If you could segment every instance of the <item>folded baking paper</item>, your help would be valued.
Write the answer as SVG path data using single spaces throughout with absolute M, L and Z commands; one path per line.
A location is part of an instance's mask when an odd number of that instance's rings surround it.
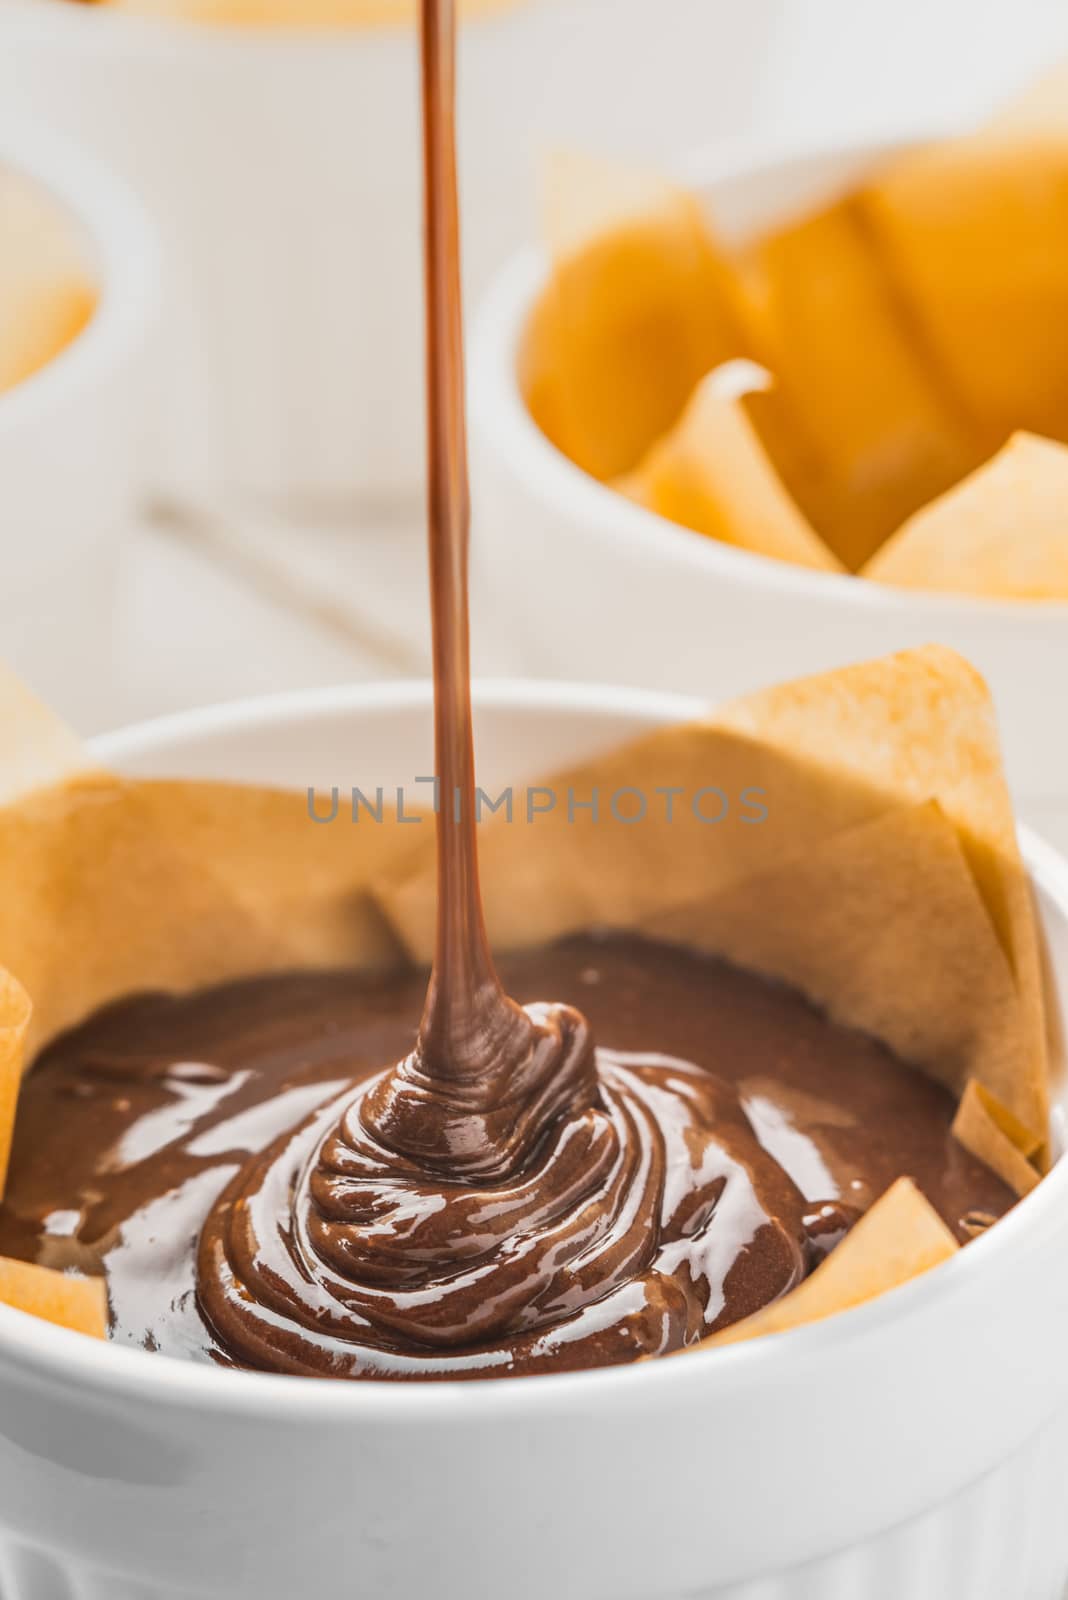
M 934 800 L 918 806 L 899 809 L 838 833 L 767 872 L 657 916 L 647 924 L 652 934 L 726 957 L 735 964 L 781 980 L 802 991 L 840 1023 L 879 1037 L 902 1059 L 921 1067 L 960 1097 L 972 1081 L 1004 1100 L 1020 1102 L 1019 1085 L 1029 1078 L 1021 1002 L 1012 971 L 967 864 L 956 832 Z
M 959 1248 L 953 1235 L 909 1178 L 901 1178 L 881 1197 L 812 1274 L 780 1301 L 686 1349 L 691 1350 L 741 1342 L 814 1323 L 845 1310 L 852 1309 L 910 1281 L 954 1256 Z
M 538 944 L 593 925 L 646 928 L 669 925 L 673 914 L 732 892 L 738 909 L 754 895 L 752 916 L 717 917 L 722 941 L 747 933 L 767 951 L 776 941 L 770 908 L 815 851 L 827 850 L 828 867 L 841 864 L 843 893 L 812 913 L 826 918 L 826 965 L 813 999 L 877 1032 L 888 1023 L 895 1002 L 885 993 L 886 974 L 870 951 L 846 960 L 849 930 L 905 914 L 897 866 L 904 856 L 918 893 L 937 876 L 939 891 L 965 915 L 952 964 L 943 965 L 951 932 L 913 908 L 898 951 L 881 942 L 880 959 L 894 962 L 901 994 L 926 1003 L 912 1024 L 931 1046 L 953 1034 L 957 1052 L 938 1069 L 962 1092 L 968 1077 L 985 1077 L 1018 1119 L 1045 1140 L 1048 1118 L 1046 1027 L 1038 939 L 1029 883 L 1021 861 L 988 689 L 972 668 L 948 650 L 928 647 L 760 691 L 686 726 L 660 730 L 600 759 L 547 778 L 517 796 L 513 822 L 495 815 L 481 829 L 480 858 L 490 938 L 501 948 Z M 382 901 L 414 959 L 430 959 L 435 889 L 432 840 L 426 839 L 381 882 Z M 776 957 L 802 987 L 811 962 L 809 927 L 800 914 L 782 932 Z M 985 973 L 984 990 L 1000 1021 L 987 1040 L 968 1019 L 977 1002 L 959 977 Z M 889 813 L 930 806 L 907 821 L 862 831 Z M 760 888 L 769 900 L 769 929 L 760 933 Z M 890 1043 L 903 1043 L 901 1006 Z M 759 795 L 762 819 L 750 809 Z
M 842 571 L 840 563 L 808 522 L 778 474 L 747 409 L 754 395 L 766 395 L 774 383 L 769 373 L 749 361 L 736 360 L 717 368 L 699 383 L 681 418 L 665 437 L 655 443 L 634 472 L 616 481 L 620 492 L 651 511 L 717 541 L 773 559 L 828 572 Z
M 994 458 L 940 498 L 916 513 L 878 552 L 863 570 L 866 578 L 904 588 L 940 591 L 993 599 L 1068 601 L 1068 446 L 1028 434 L 1017 434 Z
M 733 254 L 731 265 L 747 347 L 774 376 L 775 386 L 766 403 L 767 418 L 778 424 L 770 439 L 794 436 L 804 440 L 804 456 L 793 446 L 797 467 L 784 463 L 789 490 L 840 561 L 852 571 L 859 567 L 908 514 L 953 483 L 980 459 L 981 450 L 934 364 L 928 360 L 884 271 L 880 255 L 856 207 L 848 199 L 762 236 Z
M 937 142 L 892 160 L 865 188 L 858 202 L 883 256 L 888 271 L 931 356 L 972 419 L 989 453 L 1016 428 L 1068 439 L 1068 113 L 1043 92 L 1029 113 L 1020 109 L 975 133 Z
M 576 155 L 561 155 L 549 165 L 546 180 L 546 232 L 554 257 L 552 270 L 531 316 L 519 353 L 519 382 L 532 415 L 548 438 L 570 459 L 597 478 L 610 480 L 634 469 L 648 448 L 676 422 L 697 382 L 715 366 L 744 352 L 726 288 L 724 260 L 697 199 L 661 179 Z

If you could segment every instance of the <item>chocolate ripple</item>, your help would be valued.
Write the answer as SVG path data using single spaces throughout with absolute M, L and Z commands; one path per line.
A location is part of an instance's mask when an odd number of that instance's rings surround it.
M 804 1199 L 776 1162 L 762 1150 L 730 1084 L 672 1058 L 593 1051 L 583 1019 L 565 1007 L 528 1007 L 533 1046 L 524 1059 L 542 1092 L 531 1096 L 529 1080 L 520 1103 L 525 1113 L 488 1175 L 447 1178 L 394 1140 L 398 1130 L 425 1132 L 411 1104 L 456 1128 L 462 1159 L 479 1146 L 486 1107 L 475 1108 L 469 1125 L 456 1101 L 442 1105 L 439 1084 L 428 1095 L 417 1055 L 334 1101 L 244 1166 L 213 1206 L 201 1235 L 197 1275 L 200 1311 L 223 1347 L 240 1365 L 335 1377 L 493 1375 L 610 1364 L 679 1347 L 785 1293 L 805 1273 Z
M 426 978 L 416 971 L 378 978 L 343 972 L 270 976 L 181 996 L 143 995 L 108 1008 L 50 1047 L 23 1082 L 7 1193 L 0 1209 L 0 1254 L 107 1276 L 113 1340 L 188 1359 L 340 1377 L 489 1377 L 615 1364 L 678 1347 L 767 1303 L 822 1257 L 894 1178 L 908 1172 L 962 1240 L 1013 1204 L 1010 1191 L 951 1138 L 954 1096 L 868 1039 L 832 1025 L 796 995 L 695 953 L 633 937 L 592 935 L 505 958 L 506 986 L 524 1002 L 549 993 L 580 1007 L 601 1047 L 593 1054 L 563 1007 L 509 1016 L 508 1026 L 557 1035 L 547 1061 L 516 1050 L 514 1059 L 542 1085 L 520 1135 L 504 1077 L 480 1101 L 471 1097 L 468 1051 L 454 1057 L 431 1114 L 452 1131 L 463 1164 L 486 1132 L 510 1152 L 491 1176 L 462 1175 L 419 1154 L 428 1130 L 404 1100 L 427 1104 L 413 1049 Z

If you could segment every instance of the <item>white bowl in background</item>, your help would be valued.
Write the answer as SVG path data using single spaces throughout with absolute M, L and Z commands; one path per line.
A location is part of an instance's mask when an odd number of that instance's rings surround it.
M 98 287 L 98 306 L 84 329 L 42 368 L 0 395 L 0 656 L 73 722 L 99 713 L 98 701 L 113 641 L 111 624 L 121 537 L 132 527 L 143 491 L 151 339 L 154 331 L 159 265 L 153 230 L 131 193 L 85 155 L 29 126 L 5 125 L 0 135 L 0 165 L 46 191 L 82 242 L 86 276 Z
M 616 681 L 675 691 L 710 683 L 722 694 L 918 644 L 937 642 L 954 647 L 973 662 L 990 682 L 999 710 L 1009 772 L 1021 805 L 1068 801 L 1068 742 L 1050 734 L 1048 696 L 1068 678 L 1068 604 L 992 601 L 898 590 L 850 577 L 812 572 L 722 545 L 635 505 L 580 470 L 551 444 L 532 419 L 518 385 L 517 358 L 521 333 L 548 271 L 544 255 L 530 250 L 506 268 L 481 310 L 474 335 L 471 365 L 474 459 L 476 583 L 484 605 L 492 603 L 497 631 L 511 637 L 516 669 L 544 676 Z M 843 191 L 903 144 L 866 143 L 799 154 L 717 151 L 691 158 L 682 174 L 707 199 L 725 235 L 742 239 Z
M 94 149 L 139 190 L 152 211 L 165 246 L 170 375 L 168 416 L 156 470 L 167 490 L 185 496 L 234 492 L 321 514 L 350 512 L 352 496 L 415 494 L 423 469 L 420 158 L 415 35 L 410 27 L 324 32 L 229 29 L 147 18 L 69 0 L 0 0 L 0 100 Z M 766 38 L 790 0 L 785 0 L 525 0 L 512 0 L 499 11 L 463 24 L 460 69 L 465 252 L 472 293 L 531 234 L 537 153 L 549 142 L 571 141 L 666 153 L 744 123 L 765 56 Z
M 342 1383 L 227 1371 L 91 1341 L 0 1306 L 0 1583 L 6 1600 L 196 1600 L 283 1600 L 326 1593 L 344 1600 L 499 1600 L 917 1600 L 1059 1600 L 1068 1562 L 1063 1504 L 1068 1394 L 1068 1161 L 1064 1161 L 992 1231 L 929 1275 L 839 1318 L 772 1339 L 600 1372 L 476 1383 Z M 401 685 L 314 693 L 187 714 L 96 742 L 99 758 L 129 774 L 371 786 L 410 782 L 432 757 L 429 687 Z M 694 699 L 630 691 L 518 683 L 480 688 L 476 696 L 480 782 L 495 788 L 700 711 Z M 1068 865 L 1030 835 L 1024 838 L 1061 1007 L 1068 996 Z
M 1061 0 L 938 0 L 934 5 L 903 5 L 897 0 L 820 0 L 819 6 L 790 5 L 770 44 L 766 84 L 773 99 L 757 107 L 765 124 L 811 136 L 820 129 L 840 137 L 843 130 L 900 134 L 904 118 L 924 127 L 937 123 L 953 129 L 991 110 L 1044 71 L 1068 50 L 1068 13 Z
M 840 134 L 843 129 L 900 133 L 903 117 L 955 126 L 968 122 L 1019 90 L 1068 50 L 1068 14 L 1061 0 L 939 0 L 933 5 L 903 5 L 897 0 L 821 0 L 818 6 L 790 5 L 769 46 L 766 82 L 775 99 L 758 109 L 779 127 Z

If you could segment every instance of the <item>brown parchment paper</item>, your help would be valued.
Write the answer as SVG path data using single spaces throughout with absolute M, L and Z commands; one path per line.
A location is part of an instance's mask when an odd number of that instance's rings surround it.
M 33 1002 L 23 1041 L 27 1054 L 99 1005 L 137 988 L 185 988 L 263 970 L 344 963 L 377 968 L 401 960 L 399 945 L 367 887 L 407 842 L 408 831 L 386 810 L 381 823 L 350 823 L 342 796 L 337 821 L 325 826 L 310 821 L 307 794 L 232 784 L 129 780 L 101 771 L 75 736 L 12 675 L 0 671 L 0 960 Z
M 910 512 L 953 483 L 980 459 L 962 419 L 911 326 L 907 305 L 891 286 L 865 220 L 848 198 L 750 241 L 731 260 L 739 310 L 750 352 L 776 376 L 766 413 L 774 422 L 773 438 L 794 437 L 790 455 L 806 463 L 800 472 L 788 455 L 782 462 L 793 495 L 842 563 L 855 571 Z
M 311 822 L 306 794 L 223 784 L 124 780 L 101 770 L 74 735 L 12 676 L 0 670 L 0 1199 L 7 1166 L 20 1076 L 42 1044 L 105 1002 L 133 991 L 160 988 L 180 990 L 263 971 L 344 964 L 375 968 L 403 960 L 401 948 L 366 885 L 407 839 L 408 830 L 386 811 L 381 823 L 350 824 L 342 801 L 338 821 L 328 826 Z M 83 1331 L 104 1331 L 102 1285 L 0 1260 L 0 1299 Z
M 943 1082 L 959 1096 L 969 1081 L 977 1081 L 1004 1100 L 1015 1100 L 1028 1067 L 1020 997 L 1008 963 L 969 870 L 956 833 L 934 800 L 921 806 L 897 810 L 837 834 L 780 867 L 649 920 L 650 933 L 710 951 L 800 989 L 842 1023 L 878 1036 L 901 1056 Z
M 1040 1180 L 1032 1161 L 1041 1147 L 1038 1140 L 983 1083 L 973 1080 L 967 1084 L 953 1126 L 954 1135 L 962 1144 L 987 1165 L 1020 1196 L 1029 1193 Z
M 653 446 L 634 472 L 616 482 L 617 490 L 648 510 L 720 542 L 788 563 L 831 572 L 843 570 L 839 561 L 813 529 L 779 477 L 747 410 L 747 397 L 771 390 L 770 373 L 748 361 L 734 361 L 717 368 L 697 385 L 677 425 Z
M 861 576 L 898 587 L 1040 602 L 1068 599 L 1068 524 L 1064 515 L 1068 494 L 1068 446 L 1021 432 L 1015 435 L 997 455 L 941 497 L 914 514 L 873 557 Z
M 0 1257 L 0 1302 L 77 1332 L 101 1339 L 106 1338 L 108 1321 L 106 1285 L 103 1279 L 66 1274 L 48 1268 Z
M 25 1042 L 31 1014 L 31 1003 L 24 989 L 8 972 L 0 972 L 0 1199 L 2 1199 L 5 1178 L 9 1161 L 20 1080 L 25 1053 Z
M 1068 279 L 1061 267 L 1064 237 L 1064 189 L 1068 167 L 1068 116 L 1052 113 L 1052 98 L 1040 97 L 986 127 L 904 153 L 878 171 L 855 199 L 885 268 L 938 370 L 971 419 L 986 454 L 997 448 L 1013 430 L 1022 428 L 1050 438 L 1066 438 L 1068 415 L 1064 375 L 1068 353 Z
M 0 764 L 0 961 L 5 967 L 0 992 L 0 1153 L 7 1154 L 16 1073 L 42 1044 L 101 1004 L 136 989 L 191 987 L 253 972 L 344 963 L 377 968 L 401 960 L 400 949 L 366 884 L 406 839 L 407 831 L 386 813 L 381 823 L 349 824 L 343 811 L 329 827 L 310 822 L 306 794 L 222 784 L 125 780 L 99 770 L 69 729 L 9 675 L 0 674 L 0 715 L 4 744 Z
M 910 1179 L 902 1177 L 868 1211 L 812 1275 L 781 1300 L 703 1341 L 704 1346 L 735 1343 L 812 1323 L 861 1304 L 907 1282 L 953 1256 L 959 1248 L 956 1239 Z
M 538 805 L 550 791 L 558 803 L 531 823 L 490 819 L 480 833 L 483 883 L 490 936 L 501 948 L 542 942 L 597 924 L 671 931 L 795 981 L 832 1014 L 913 1050 L 961 1093 L 969 1077 L 986 1082 L 1019 1120 L 1045 1141 L 1048 1119 L 1045 1017 L 1036 923 L 1003 773 L 990 695 L 978 675 L 952 652 L 931 646 L 759 692 L 687 727 L 670 728 L 530 788 Z M 410 953 L 426 961 L 433 941 L 433 852 L 429 839 L 382 884 L 383 901 Z M 613 816 L 608 798 L 624 789 L 651 797 L 648 818 L 638 825 Z M 903 919 L 909 935 L 894 942 L 886 931 L 851 963 L 849 941 L 863 929 L 872 937 Z M 935 893 L 953 913 L 949 925 L 909 904 L 908 884 L 917 898 Z M 705 791 L 704 814 L 722 809 L 709 787 L 728 798 L 728 814 L 715 826 L 698 820 L 689 797 Z M 817 891 L 816 876 L 805 879 L 806 857 L 837 874 L 835 894 Z M 568 793 L 587 804 L 597 790 L 600 814 L 566 806 Z M 886 991 L 891 982 L 915 1007 L 912 1019 Z M 914 814 L 864 833 L 863 826 L 908 809 Z M 672 820 L 653 796 L 676 791 Z M 751 821 L 752 796 L 760 795 L 767 819 Z M 821 927 L 822 949 L 812 951 L 812 923 Z M 516 796 L 516 817 L 526 816 L 523 797 Z M 991 1031 L 976 1025 L 977 1008 Z M 815 902 L 805 916 L 804 894 Z
M 715 366 L 744 352 L 731 303 L 726 266 L 697 198 L 661 179 L 577 154 L 561 153 L 548 164 L 544 182 L 545 231 L 554 256 L 554 269 L 531 314 L 518 355 L 518 376 L 525 400 L 539 427 L 570 459 L 605 482 L 631 471 L 654 441 L 674 424 L 697 382 Z

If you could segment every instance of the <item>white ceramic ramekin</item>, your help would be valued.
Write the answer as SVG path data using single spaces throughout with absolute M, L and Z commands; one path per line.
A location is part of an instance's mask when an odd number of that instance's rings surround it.
M 20 108 L 100 153 L 141 191 L 164 239 L 171 381 L 169 417 L 156 467 L 167 488 L 180 494 L 240 493 L 322 513 L 351 510 L 351 498 L 418 491 L 423 461 L 419 126 L 414 32 L 406 27 L 336 32 L 236 30 L 149 19 L 69 0 L 0 0 L 0 104 Z M 536 154 L 547 141 L 574 140 L 670 151 L 740 124 L 763 66 L 766 35 L 787 0 L 543 0 L 505 0 L 499 13 L 473 18 L 463 26 L 461 65 L 465 254 L 472 293 L 531 232 Z
M 99 287 L 98 307 L 84 330 L 44 367 L 0 396 L 0 655 L 73 722 L 100 711 L 95 702 L 112 642 L 110 625 L 121 536 L 131 528 L 143 489 L 150 341 L 153 334 L 159 267 L 154 235 L 137 202 L 120 184 L 75 148 L 51 140 L 36 127 L 6 125 L 0 135 L 0 163 L 45 188 L 83 239 L 86 273 Z
M 723 1600 L 1057 1600 L 1068 1568 L 1068 1531 L 1063 1514 L 1068 1388 L 1068 1163 L 1064 1162 L 995 1229 L 929 1275 L 857 1311 L 775 1339 L 593 1374 L 468 1384 L 344 1384 L 227 1372 L 95 1343 L 0 1306 L 0 1584 L 5 1600 L 280 1600 L 319 1595 L 371 1600 Z M 410 782 L 432 756 L 429 696 L 425 685 L 313 693 L 180 716 L 98 742 L 99 757 L 130 773 L 370 786 Z M 513 683 L 477 694 L 480 781 L 496 787 L 698 711 L 697 702 L 670 695 Z M 1035 839 L 1025 839 L 1059 996 L 1068 995 L 1068 866 Z
M 933 641 L 952 645 L 976 664 L 991 684 L 1001 715 L 1008 767 L 1022 804 L 1068 799 L 1068 741 L 1049 737 L 1048 694 L 1068 676 L 1068 605 L 1000 602 L 894 590 L 854 578 L 810 572 L 718 544 L 636 506 L 580 471 L 551 445 L 530 417 L 517 383 L 517 353 L 522 330 L 547 271 L 543 256 L 530 251 L 508 267 L 483 306 L 475 332 L 471 368 L 475 460 L 477 580 L 513 640 L 517 667 L 539 675 L 618 681 L 677 691 L 709 682 L 722 694 L 888 651 Z M 899 146 L 865 144 L 802 155 L 721 153 L 695 157 L 683 173 L 706 196 L 725 234 L 740 238 L 845 189 Z

